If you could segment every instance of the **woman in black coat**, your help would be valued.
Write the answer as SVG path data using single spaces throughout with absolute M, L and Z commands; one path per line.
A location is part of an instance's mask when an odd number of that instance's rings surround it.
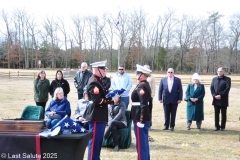
M 55 80 L 52 81 L 49 88 L 49 92 L 52 97 L 54 96 L 54 92 L 56 88 L 60 87 L 62 88 L 64 93 L 64 97 L 67 97 L 67 95 L 70 91 L 70 87 L 68 81 L 63 78 L 63 74 L 61 70 L 59 70 L 56 72 L 56 76 Z

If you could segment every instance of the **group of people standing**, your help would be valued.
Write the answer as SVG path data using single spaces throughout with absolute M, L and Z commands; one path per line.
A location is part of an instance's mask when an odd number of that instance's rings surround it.
M 159 95 L 158 100 L 159 98 L 160 103 L 163 103 L 165 119 L 165 121 L 163 130 L 168 130 L 169 126 L 171 131 L 174 131 L 176 114 L 178 105 L 182 100 L 183 95 L 182 94 L 182 87 L 181 80 L 174 76 L 174 70 L 170 67 L 167 72 L 167 77 L 162 79 L 159 88 Z M 229 92 L 231 87 L 231 79 L 224 75 L 224 70 L 221 66 L 217 71 L 218 76 L 213 78 L 211 83 L 210 90 L 213 98 L 212 105 L 214 106 L 215 120 L 215 126 L 214 131 L 222 130 L 224 132 L 226 124 L 226 119 L 228 103 Z M 201 82 L 200 75 L 195 72 L 192 76 L 192 83 L 188 84 L 186 91 L 186 96 L 183 100 L 187 101 L 186 112 L 187 122 L 187 129 L 190 130 L 191 128 L 192 121 L 196 121 L 197 128 L 201 130 L 201 125 L 204 118 L 204 101 L 203 101 L 205 94 L 205 87 Z M 219 125 L 219 117 L 220 111 L 222 116 L 221 125 Z
M 128 108 L 130 97 L 132 102 L 131 113 L 131 118 L 133 121 L 137 152 L 140 159 L 150 159 L 149 144 L 149 131 L 152 125 L 152 104 L 155 94 L 156 84 L 154 76 L 151 75 L 151 71 L 149 65 L 142 66 L 136 64 L 136 73 L 137 84 L 130 96 L 130 91 L 132 87 L 132 78 L 126 73 L 123 65 L 118 66 L 118 72 L 113 76 L 112 82 L 106 75 L 106 61 L 96 62 L 91 64 L 92 68 L 92 72 L 87 69 L 88 67 L 86 62 L 81 63 L 81 68 L 74 77 L 74 84 L 78 92 L 78 97 L 79 101 L 75 111 L 75 118 L 87 129 L 92 131 L 93 135 L 88 144 L 88 159 L 100 159 L 100 154 L 102 142 L 109 137 L 110 131 L 113 135 L 114 147 L 115 152 L 119 150 L 116 129 L 122 128 L 126 127 L 126 121 L 125 112 Z M 64 117 L 66 115 L 71 115 L 71 109 L 69 101 L 67 99 L 67 95 L 70 91 L 69 83 L 64 78 L 60 69 L 56 74 L 56 79 L 50 83 L 44 71 L 40 71 L 37 78 L 34 82 L 34 99 L 37 105 L 41 105 L 44 109 L 48 100 L 48 92 L 53 98 L 46 111 L 48 126 L 51 127 L 58 123 L 49 117 L 54 116 Z M 158 91 L 158 101 L 163 104 L 164 114 L 164 126 L 163 130 L 169 130 L 174 131 L 177 108 L 183 98 L 183 92 L 181 79 L 174 76 L 174 70 L 170 67 L 167 71 L 167 76 L 161 79 Z M 215 131 L 221 130 L 225 130 L 226 122 L 226 115 L 228 103 L 228 96 L 231 85 L 231 79 L 224 75 L 224 70 L 221 66 L 218 70 L 218 76 L 213 79 L 210 88 L 213 100 L 215 115 Z M 201 125 L 204 118 L 204 104 L 205 88 L 201 81 L 200 77 L 196 72 L 192 77 L 192 83 L 187 85 L 186 94 L 184 99 L 187 103 L 186 108 L 187 108 L 186 115 L 187 115 L 186 128 L 190 131 L 192 121 L 196 121 L 197 128 L 201 130 Z M 110 99 L 105 97 L 111 87 L 112 90 L 124 88 L 126 91 L 115 99 Z M 219 124 L 219 117 L 220 111 L 222 116 L 221 126 Z M 107 127 L 105 132 L 106 125 Z

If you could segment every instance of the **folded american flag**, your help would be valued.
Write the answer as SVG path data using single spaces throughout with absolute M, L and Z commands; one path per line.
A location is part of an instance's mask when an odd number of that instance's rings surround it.
M 118 89 L 110 91 L 105 97 L 107 98 L 111 98 L 117 96 L 119 96 L 126 90 L 122 88 L 123 89 L 117 90 Z
M 68 131 L 75 132 L 80 132 L 85 133 L 89 131 L 84 128 L 78 123 L 70 118 L 66 115 L 63 119 L 58 122 L 55 126 L 51 128 L 51 132 L 52 131 L 56 128 L 60 126 L 61 128 L 61 132 L 70 132 Z

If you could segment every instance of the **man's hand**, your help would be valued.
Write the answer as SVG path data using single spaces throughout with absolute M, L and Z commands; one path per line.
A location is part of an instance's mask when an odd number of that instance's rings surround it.
M 164 101 L 160 100 L 158 101 L 161 103 Z
M 80 117 L 77 119 L 81 122 L 87 120 L 85 118 L 81 117 Z
M 222 99 L 221 98 L 221 96 L 220 95 L 216 95 L 214 98 L 218 100 Z
M 181 100 L 178 100 L 177 103 L 180 104 L 181 102 Z

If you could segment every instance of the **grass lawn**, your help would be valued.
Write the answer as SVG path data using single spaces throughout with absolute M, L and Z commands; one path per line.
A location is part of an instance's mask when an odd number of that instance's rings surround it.
M 230 105 L 227 111 L 227 122 L 225 131 L 213 131 L 214 127 L 214 110 L 211 104 L 212 100 L 209 85 L 205 86 L 206 94 L 204 100 L 204 113 L 205 118 L 202 124 L 202 129 L 200 132 L 196 127 L 195 122 L 193 122 L 191 131 L 186 130 L 186 102 L 183 101 L 178 107 L 175 130 L 174 132 L 162 130 L 164 121 L 164 117 L 162 104 L 158 103 L 157 96 L 159 80 L 157 82 L 156 96 L 154 97 L 153 112 L 153 124 L 152 129 L 150 132 L 150 136 L 154 139 L 150 144 L 150 154 L 152 160 L 177 159 L 214 159 L 218 160 L 233 159 L 240 159 L 240 124 L 239 120 L 240 114 L 240 100 L 239 96 L 240 92 L 240 87 L 233 86 L 230 91 L 229 103 Z M 1 88 L 0 97 L 0 118 L 19 118 L 23 109 L 27 105 L 35 105 L 33 97 L 33 80 L 9 80 L 0 78 L 0 84 Z M 135 147 L 135 137 L 132 129 L 132 144 L 130 148 L 126 149 L 121 149 L 118 153 L 113 152 L 111 148 L 102 148 L 101 155 L 101 160 L 128 160 L 137 159 L 137 155 Z M 73 80 L 69 80 L 71 90 L 68 97 L 69 101 L 70 101 L 72 110 L 75 110 L 77 102 L 77 95 L 76 90 L 73 84 Z M 49 79 L 52 80 L 56 71 L 46 71 Z M 186 85 L 183 85 L 184 96 L 185 95 Z M 85 155 L 85 160 L 87 157 L 87 149 Z M 213 77 L 209 75 L 209 80 Z M 133 88 L 137 84 L 133 83 Z M 177 76 L 181 78 L 181 75 L 175 75 Z M 72 113 L 72 118 L 74 117 Z M 50 102 L 50 99 L 47 104 Z

